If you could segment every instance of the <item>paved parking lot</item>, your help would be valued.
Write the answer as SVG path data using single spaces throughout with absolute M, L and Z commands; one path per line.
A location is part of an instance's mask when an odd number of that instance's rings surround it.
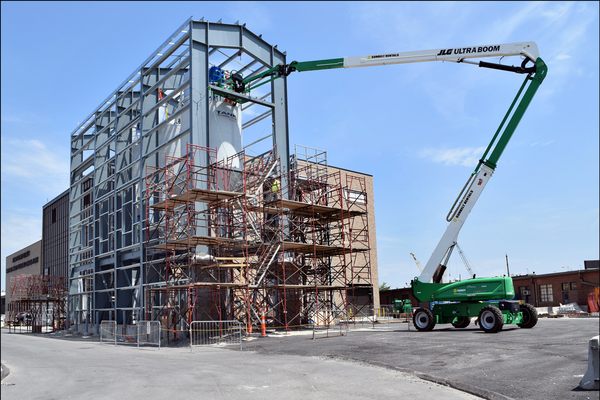
M 441 325 L 431 332 L 407 331 L 406 324 L 392 324 L 377 326 L 374 330 L 354 331 L 343 337 L 333 337 L 314 340 L 309 336 L 272 337 L 248 343 L 247 348 L 266 354 L 286 354 L 310 356 L 322 356 L 357 361 L 408 372 L 412 372 L 430 379 L 449 382 L 455 387 L 481 394 L 489 398 L 540 399 L 598 399 L 598 392 L 588 392 L 575 390 L 587 367 L 588 339 L 598 334 L 599 318 L 579 319 L 540 319 L 537 326 L 528 330 L 509 325 L 499 334 L 484 334 L 474 326 L 466 329 L 442 328 L 451 325 Z
M 192 351 L 188 348 L 137 348 L 125 345 L 116 345 L 87 340 L 63 340 L 45 336 L 10 334 L 2 330 L 1 346 L 2 360 L 10 369 L 9 375 L 2 380 L 2 400 L 23 399 L 33 400 L 66 399 L 169 399 L 254 399 L 273 398 L 290 400 L 333 399 L 345 400 L 386 399 L 398 399 L 400 394 L 409 398 L 429 400 L 445 399 L 452 400 L 476 400 L 476 397 L 454 389 L 419 379 L 410 374 L 384 368 L 340 360 L 280 354 L 270 355 L 211 347 L 197 348 Z
M 598 319 L 541 319 L 535 329 L 527 330 L 509 326 L 499 334 L 485 334 L 474 327 L 461 330 L 438 327 L 432 332 L 407 331 L 407 324 L 394 323 L 353 331 L 343 336 L 332 330 L 328 338 L 321 334 L 314 341 L 311 334 L 273 335 L 267 338 L 254 338 L 244 343 L 244 352 L 231 345 L 230 349 L 203 348 L 192 351 L 186 348 L 141 349 L 97 343 L 95 339 L 63 340 L 43 336 L 2 333 L 2 362 L 10 367 L 10 374 L 3 382 L 2 399 L 95 398 L 189 398 L 199 393 L 208 398 L 242 398 L 250 396 L 276 396 L 293 399 L 327 398 L 354 399 L 416 398 L 470 399 L 469 392 L 489 399 L 598 399 L 598 392 L 577 391 L 577 386 L 587 367 L 587 341 L 598 332 Z M 431 381 L 452 386 L 460 391 L 431 383 Z

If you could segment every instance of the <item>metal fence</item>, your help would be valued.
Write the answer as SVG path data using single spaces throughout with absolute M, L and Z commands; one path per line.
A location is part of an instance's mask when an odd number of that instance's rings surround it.
M 227 320 L 225 321 L 195 321 L 191 322 L 189 331 L 190 339 L 190 347 L 207 345 L 234 344 L 239 345 L 241 351 L 242 349 L 242 341 L 244 329 L 241 322 L 234 320 Z
M 100 342 L 109 342 L 115 344 L 126 344 L 135 345 L 139 347 L 143 345 L 151 345 L 160 347 L 161 343 L 161 326 L 159 321 L 139 321 L 135 324 L 117 324 L 116 321 L 108 320 L 100 322 Z
M 116 332 L 117 326 L 116 321 L 109 320 L 105 320 L 100 322 L 100 342 L 111 342 L 116 344 Z
M 380 307 L 378 308 L 374 308 L 374 312 L 377 318 L 377 320 L 389 320 L 397 317 L 399 313 L 394 310 L 394 306 L 392 305 L 380 305 Z
M 375 324 L 377 320 L 376 313 L 372 306 L 368 306 L 358 309 L 354 308 L 350 308 L 348 311 L 347 318 L 345 322 L 348 324 L 349 329 L 355 328 L 360 328 L 369 327 L 374 328 Z
M 138 321 L 136 325 L 137 325 L 137 342 L 138 346 L 143 345 L 151 345 L 158 346 L 160 349 L 161 343 L 161 325 L 159 321 Z

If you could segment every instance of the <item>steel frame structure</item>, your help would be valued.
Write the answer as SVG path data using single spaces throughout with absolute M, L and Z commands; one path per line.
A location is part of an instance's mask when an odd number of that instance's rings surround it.
M 286 78 L 274 80 L 249 96 L 209 84 L 208 69 L 215 66 L 252 76 L 286 61 L 285 54 L 243 26 L 190 19 L 185 22 L 71 133 L 71 162 L 69 212 L 69 321 L 81 330 L 85 325 L 98 327 L 102 320 L 113 320 L 122 325 L 155 318 L 178 339 L 192 320 L 236 319 L 244 322 L 248 330 L 257 322 L 262 311 L 268 312 L 271 325 L 287 328 L 313 322 L 325 323 L 346 312 L 354 289 L 373 284 L 361 278 L 370 272 L 369 241 L 360 241 L 356 223 L 368 231 L 365 193 L 359 194 L 362 204 L 353 204 L 347 193 L 365 189 L 350 189 L 361 177 L 351 179 L 328 171 L 325 152 L 290 155 L 288 139 Z M 242 100 L 244 149 L 234 156 L 242 163 L 234 167 L 232 159 L 216 161 L 219 133 L 212 129 L 209 102 L 213 97 Z M 273 178 L 281 180 L 277 201 L 268 202 L 268 186 Z

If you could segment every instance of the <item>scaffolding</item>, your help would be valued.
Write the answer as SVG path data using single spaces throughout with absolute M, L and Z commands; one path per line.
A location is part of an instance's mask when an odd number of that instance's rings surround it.
M 9 287 L 10 301 L 7 305 L 6 318 L 7 324 L 13 326 L 25 324 L 28 332 L 41 333 L 43 326 L 51 327 L 52 331 L 65 329 L 67 288 L 65 277 L 44 275 L 19 275 L 11 278 Z
M 146 233 L 145 320 L 159 320 L 169 333 L 168 340 L 178 340 L 194 320 L 239 320 L 250 333 L 265 314 L 269 326 L 286 330 L 309 325 L 330 325 L 358 314 L 372 302 L 358 300 L 357 291 L 372 288 L 366 186 L 364 177 L 328 168 L 325 152 L 297 146 L 287 179 L 282 179 L 274 149 L 259 156 L 248 156 L 243 151 L 218 161 L 216 149 L 189 144 L 183 157 L 166 157 L 164 168 L 147 168 L 145 181 Z

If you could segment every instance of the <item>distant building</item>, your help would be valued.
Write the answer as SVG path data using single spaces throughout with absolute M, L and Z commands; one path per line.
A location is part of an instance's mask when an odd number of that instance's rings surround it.
M 516 294 L 515 298 L 526 302 L 538 307 L 546 307 L 559 306 L 559 304 L 576 303 L 583 309 L 587 309 L 587 303 L 588 295 L 594 292 L 594 289 L 600 287 L 600 270 L 597 268 L 587 268 L 587 269 L 535 275 L 537 274 L 531 274 L 520 276 L 513 276 L 513 282 Z
M 11 289 L 11 278 L 23 274 L 27 274 L 40 275 L 42 272 L 42 239 L 10 255 L 6 259 L 6 303 L 10 303 Z
M 584 269 L 600 269 L 600 260 L 585 260 L 584 263 Z
M 69 190 L 67 190 L 43 206 L 42 243 L 42 256 L 43 262 L 42 273 L 45 275 L 60 276 L 68 280 L 68 250 L 69 220 Z
M 379 290 L 380 304 L 383 306 L 388 305 L 392 305 L 395 300 L 399 300 L 410 299 L 413 306 L 418 306 L 419 302 L 412 294 L 412 290 L 409 286 L 408 288 L 401 288 L 385 290 Z

